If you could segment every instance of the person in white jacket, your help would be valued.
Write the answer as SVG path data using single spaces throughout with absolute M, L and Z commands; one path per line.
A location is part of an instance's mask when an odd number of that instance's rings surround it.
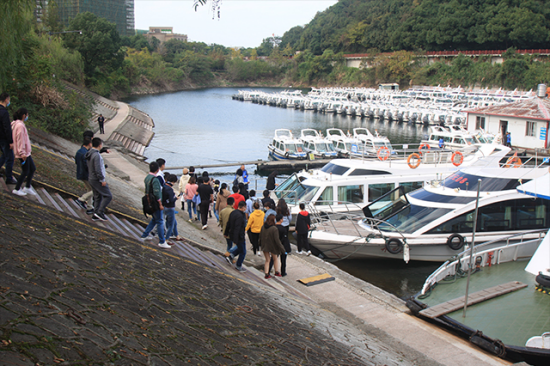
M 186 186 L 188 183 L 190 178 L 189 171 L 187 168 L 183 168 L 183 173 L 180 179 L 178 189 L 179 187 L 179 196 L 181 196 L 181 206 L 182 210 L 185 210 L 185 201 L 186 201 L 184 196 L 185 194 L 185 190 Z

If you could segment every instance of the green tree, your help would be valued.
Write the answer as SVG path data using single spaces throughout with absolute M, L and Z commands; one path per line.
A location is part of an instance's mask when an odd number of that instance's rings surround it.
M 0 53 L 2 60 L 0 63 L 0 89 L 4 90 L 11 79 L 21 59 L 23 43 L 26 36 L 31 29 L 32 7 L 37 3 L 32 0 L 3 0 L 0 9 L 0 33 L 1 37 L 0 48 Z
M 89 12 L 79 14 L 71 21 L 68 29 L 74 31 L 81 31 L 81 34 L 77 32 L 64 34 L 64 45 L 70 49 L 78 51 L 82 56 L 84 64 L 84 72 L 86 76 L 86 81 L 88 85 L 92 85 L 114 71 L 121 70 L 124 58 L 124 53 L 120 50 L 121 44 L 121 39 L 116 29 L 116 25 Z

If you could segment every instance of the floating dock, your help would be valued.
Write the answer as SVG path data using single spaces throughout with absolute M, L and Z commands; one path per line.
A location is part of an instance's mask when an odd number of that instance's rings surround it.
M 268 173 L 276 170 L 281 173 L 290 173 L 306 169 L 306 170 L 310 169 L 319 168 L 330 162 L 331 159 L 320 159 L 318 160 L 284 160 L 278 161 L 264 160 L 248 161 L 229 163 L 224 163 L 204 165 L 192 165 L 196 168 L 201 169 L 205 169 L 223 167 L 235 167 L 244 164 L 245 166 L 256 165 L 256 169 L 257 173 Z M 181 170 L 186 167 L 167 167 L 166 170 Z

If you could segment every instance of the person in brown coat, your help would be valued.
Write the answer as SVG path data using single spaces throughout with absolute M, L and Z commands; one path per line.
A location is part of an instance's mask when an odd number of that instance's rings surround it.
M 279 238 L 279 231 L 275 224 L 275 215 L 271 214 L 267 218 L 261 229 L 259 240 L 259 246 L 264 254 L 265 260 L 264 269 L 265 275 L 265 279 L 271 278 L 269 271 L 270 260 L 273 259 L 275 272 L 275 276 L 281 276 L 280 269 L 281 263 L 280 265 L 279 255 L 285 253 L 285 250 Z
M 231 192 L 227 189 L 227 185 L 226 183 L 222 183 L 218 194 L 216 200 L 215 208 L 214 208 L 217 213 L 220 213 L 227 205 L 227 199 L 231 194 Z

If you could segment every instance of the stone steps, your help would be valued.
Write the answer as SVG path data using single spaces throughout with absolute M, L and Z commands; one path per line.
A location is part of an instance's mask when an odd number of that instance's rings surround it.
M 108 221 L 93 221 L 89 215 L 76 203 L 74 198 L 66 196 L 67 194 L 57 192 L 53 189 L 41 187 L 35 187 L 36 195 L 27 195 L 23 197 L 39 204 L 53 208 L 74 218 L 137 241 L 139 240 L 145 228 L 140 223 L 131 221 L 123 216 L 116 213 L 111 213 L 107 214 Z M 174 254 L 185 258 L 191 261 L 205 265 L 216 270 L 232 274 L 237 272 L 234 268 L 229 266 L 223 256 L 215 254 L 209 251 L 202 251 L 191 244 L 186 240 L 182 241 L 171 241 L 174 245 L 168 251 Z M 248 280 L 275 288 L 283 289 L 281 286 L 275 287 L 258 275 L 258 272 L 249 268 L 247 272 L 240 273 L 242 277 Z M 4 190 L 11 194 L 14 185 L 6 185 L 4 180 L 0 177 L 0 190 Z M 158 239 L 154 239 L 151 244 L 155 245 L 158 244 Z

